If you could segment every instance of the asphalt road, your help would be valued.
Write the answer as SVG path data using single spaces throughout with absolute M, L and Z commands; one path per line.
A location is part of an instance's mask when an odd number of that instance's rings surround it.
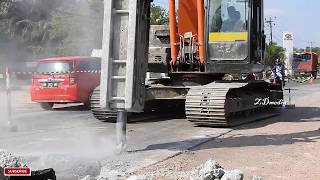
M 212 138 L 220 136 L 231 131 L 233 129 L 223 129 L 195 127 L 182 116 L 173 118 L 172 114 L 165 115 L 161 114 L 152 115 L 148 114 L 143 114 L 137 117 L 137 121 L 139 118 L 148 119 L 148 122 L 139 122 L 128 125 L 128 153 L 120 154 L 116 154 L 115 141 L 115 124 L 106 123 L 100 122 L 94 118 L 89 111 L 82 110 L 77 106 L 59 106 L 53 111 L 45 111 L 39 108 L 38 104 L 30 102 L 30 100 L 27 88 L 13 91 L 11 99 L 12 107 L 12 123 L 17 126 L 17 131 L 11 132 L 6 126 L 8 119 L 6 115 L 6 97 L 4 91 L 0 91 L 1 102 L 0 105 L 0 149 L 6 149 L 15 154 L 23 157 L 33 169 L 55 168 L 59 179 L 77 179 L 82 176 L 89 175 L 96 176 L 100 174 L 100 168 L 104 177 L 115 175 L 123 175 L 133 172 L 142 167 L 152 164 L 186 150 Z M 288 86 L 300 89 L 292 94 L 293 101 L 315 91 L 306 84 L 291 84 Z M 316 82 L 313 86 L 320 86 Z M 157 115 L 162 116 L 159 119 Z
M 139 115 L 135 120 L 139 120 L 139 118 L 148 119 L 148 122 L 139 122 L 128 125 L 128 153 L 120 154 L 116 154 L 115 141 L 115 124 L 106 123 L 100 122 L 93 117 L 89 111 L 82 110 L 76 106 L 59 106 L 53 111 L 45 111 L 39 108 L 38 104 L 30 102 L 28 92 L 25 87 L 24 89 L 13 91 L 11 99 L 12 107 L 12 124 L 17 126 L 17 132 L 11 132 L 6 126 L 8 119 L 6 116 L 6 99 L 5 93 L 1 90 L 0 119 L 0 149 L 5 149 L 15 154 L 23 157 L 33 169 L 37 169 L 54 168 L 57 173 L 58 179 L 77 179 L 82 176 L 89 175 L 96 176 L 100 174 L 100 169 L 103 167 L 102 173 L 105 177 L 119 174 L 124 175 L 145 166 L 149 165 L 186 150 L 213 137 L 226 133 L 230 129 L 215 129 L 195 127 L 182 117 L 173 118 L 172 114 L 168 115 L 158 114 L 162 117 L 157 119 L 157 116 L 146 114 Z

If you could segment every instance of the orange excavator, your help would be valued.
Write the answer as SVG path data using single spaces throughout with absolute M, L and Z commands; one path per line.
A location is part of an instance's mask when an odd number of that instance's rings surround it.
M 216 127 L 232 126 L 247 122 L 276 115 L 272 110 L 274 105 L 261 104 L 256 102 L 263 100 L 270 102 L 277 102 L 283 99 L 283 93 L 281 85 L 268 83 L 262 79 L 265 47 L 263 0 L 168 0 L 169 9 L 169 29 L 159 29 L 149 31 L 148 17 L 150 13 L 150 2 L 146 0 L 111 0 L 110 4 L 105 0 L 105 7 L 104 44 L 103 53 L 100 103 L 103 108 L 96 111 L 95 116 L 107 121 L 109 115 L 103 115 L 110 111 L 127 112 L 144 112 L 146 102 L 155 101 L 165 101 L 171 105 L 176 100 L 185 100 L 185 111 L 187 119 L 196 125 Z M 157 55 L 150 53 L 148 63 L 146 60 L 149 41 L 153 40 L 161 42 L 158 48 L 159 52 L 166 47 L 169 51 L 162 52 Z M 166 77 L 161 77 L 149 84 L 145 84 L 145 75 L 147 71 L 151 73 L 165 73 Z M 169 47 L 164 45 L 169 43 Z

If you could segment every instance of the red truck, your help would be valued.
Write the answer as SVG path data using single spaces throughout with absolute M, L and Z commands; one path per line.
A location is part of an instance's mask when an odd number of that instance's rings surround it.
M 32 84 L 30 89 L 31 97 L 32 101 L 40 103 L 41 107 L 46 110 L 51 110 L 55 104 L 62 103 L 64 104 L 69 103 L 83 103 L 86 105 L 90 105 L 90 98 L 93 91 L 100 83 L 100 79 L 101 59 L 92 57 L 57 57 L 55 58 L 51 58 L 39 60 L 37 66 L 37 72 L 32 77 Z
M 318 59 L 318 55 L 315 53 L 305 52 L 301 52 L 303 53 L 296 53 L 294 54 L 293 65 L 293 69 L 295 73 L 296 74 L 300 73 L 307 74 L 312 74 L 316 79 L 317 73 Z

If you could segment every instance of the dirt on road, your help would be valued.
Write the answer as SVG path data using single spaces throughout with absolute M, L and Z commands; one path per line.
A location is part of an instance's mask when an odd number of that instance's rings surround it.
M 138 174 L 155 174 L 156 179 L 188 179 L 188 177 L 178 178 L 182 173 L 189 171 L 210 159 L 214 159 L 220 163 L 225 169 L 240 169 L 244 174 L 246 179 L 251 179 L 256 176 L 259 176 L 266 180 L 320 180 L 320 123 L 320 93 L 317 93 L 318 86 L 311 86 L 303 89 L 310 92 L 310 88 L 314 88 L 313 93 L 306 93 L 305 95 L 295 97 L 295 102 L 298 108 L 291 110 L 284 110 L 281 116 L 266 120 L 241 126 L 234 129 L 231 132 L 193 149 L 189 153 L 184 153 L 173 158 L 146 168 L 136 173 Z

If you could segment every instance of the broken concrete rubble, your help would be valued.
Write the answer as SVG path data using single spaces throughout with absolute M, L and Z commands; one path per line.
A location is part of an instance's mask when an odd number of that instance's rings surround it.
M 254 180 L 263 180 L 263 178 L 258 176 L 255 176 L 251 179 Z
M 212 160 L 209 160 L 195 169 L 193 175 L 193 179 L 200 180 L 243 180 L 243 174 L 240 170 L 236 170 L 228 171 L 224 169 L 223 168 L 221 165 L 214 160 L 210 159 Z
M 233 170 L 231 171 L 225 171 L 225 173 L 221 179 L 222 180 L 243 180 L 244 175 L 243 174 L 240 170 Z
M 95 180 L 95 178 L 89 175 L 84 177 L 80 180 Z
M 130 177 L 126 180 L 146 180 L 148 179 L 144 176 L 134 176 L 136 175 Z
M 17 157 L 5 150 L 1 149 L 0 150 L 0 167 L 4 168 L 9 167 L 27 167 L 26 163 L 22 161 L 22 159 L 18 157 Z
M 195 169 L 196 178 L 198 179 L 209 180 L 213 179 L 217 179 L 221 178 L 224 174 L 224 171 L 220 165 L 216 161 L 212 160 L 208 160 L 207 162 L 202 165 L 201 165 Z
M 139 174 L 141 175 L 136 174 L 129 177 L 124 173 L 120 173 L 116 171 L 105 168 L 107 167 L 102 168 L 100 176 L 94 178 L 99 180 L 114 179 L 126 179 L 123 177 L 128 177 L 127 180 L 149 180 L 167 178 L 187 179 L 196 180 L 243 180 L 245 175 L 239 170 L 233 170 L 229 171 L 224 169 L 219 163 L 211 159 L 203 164 L 195 168 L 194 170 L 185 172 L 176 172 L 169 168 L 170 169 L 160 171 L 152 172 L 148 172 L 148 174 Z M 88 176 L 81 180 L 91 180 L 91 177 Z
M 9 167 L 27 167 L 26 163 L 22 161 L 22 159 L 18 157 L 17 157 L 5 150 L 1 149 L 0 150 L 0 178 L 1 180 L 5 180 L 7 179 L 4 175 L 4 171 L 3 173 L 4 168 Z

